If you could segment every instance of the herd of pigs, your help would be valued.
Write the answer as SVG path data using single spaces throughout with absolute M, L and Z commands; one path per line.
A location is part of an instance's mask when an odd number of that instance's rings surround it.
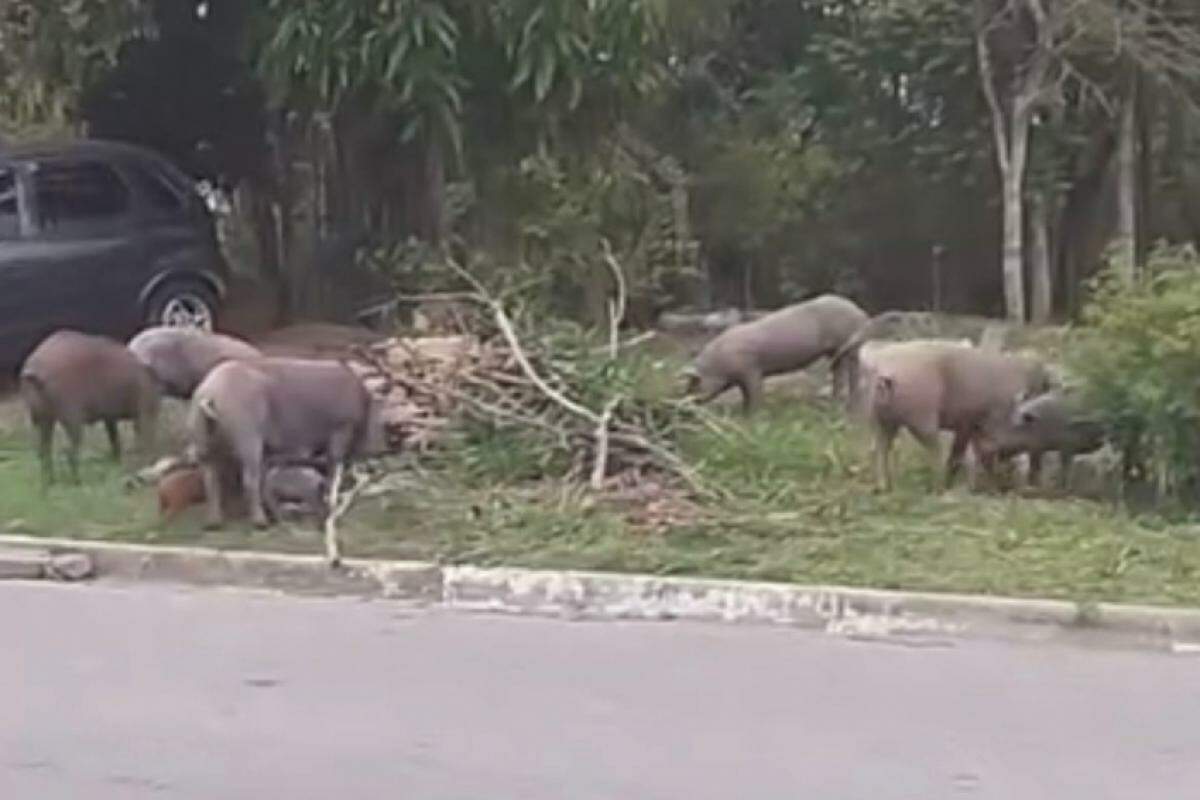
M 67 330 L 54 331 L 28 356 L 20 371 L 20 394 L 35 430 L 44 483 L 54 482 L 52 443 L 56 424 L 66 431 L 70 475 L 78 483 L 78 456 L 83 427 L 103 422 L 116 460 L 122 458 L 118 421 L 132 421 L 142 451 L 152 450 L 160 405 L 165 396 L 187 402 L 185 451 L 157 476 L 160 511 L 169 518 L 191 505 L 206 504 L 206 525 L 221 526 L 238 506 L 260 528 L 291 514 L 321 519 L 328 513 L 327 493 L 348 461 L 385 454 L 399 447 L 399 438 L 385 418 L 383 396 L 369 389 L 344 359 L 271 355 L 233 336 L 191 329 L 158 327 L 140 332 L 127 343 Z M 891 450 L 898 432 L 904 428 L 939 462 L 941 431 L 954 434 L 944 474 L 948 486 L 962 466 L 967 448 L 993 479 L 998 462 L 1027 453 L 1030 481 L 1038 481 L 1042 455 L 1058 452 L 1064 480 L 1073 456 L 1101 448 L 1104 430 L 1081 413 L 1051 378 L 1051 371 L 1037 358 L 971 346 L 970 341 L 924 339 L 898 342 L 872 340 L 886 314 L 871 318 L 848 298 L 824 295 L 725 329 L 699 351 L 688 370 L 688 392 L 704 403 L 734 387 L 740 388 L 747 413 L 759 406 L 766 377 L 801 370 L 822 358 L 830 360 L 834 398 L 842 397 L 849 413 L 868 422 L 873 432 L 876 478 L 884 489 L 892 485 Z
M 945 470 L 945 484 L 949 486 L 962 466 L 967 447 L 994 482 L 997 464 L 1024 453 L 1029 457 L 1029 481 L 1039 482 L 1043 455 L 1057 452 L 1061 460 L 1060 480 L 1065 483 L 1074 456 L 1097 451 L 1105 442 L 1104 432 L 1053 379 L 1051 370 L 1038 358 L 974 347 L 969 340 L 927 340 L 888 342 L 870 340 L 896 312 L 887 312 L 872 319 L 851 300 L 834 295 L 823 295 L 726 329 L 701 349 L 689 371 L 689 390 L 705 402 L 736 386 L 741 391 L 745 410 L 750 413 L 762 400 L 764 378 L 805 368 L 822 357 L 830 360 L 834 396 L 844 395 L 849 413 L 866 419 L 873 433 L 876 478 L 883 489 L 892 486 L 891 449 L 899 430 L 906 429 L 926 450 L 935 462 L 940 461 L 940 433 L 947 430 L 954 435 Z
M 156 327 L 142 331 L 126 343 L 64 329 L 51 334 L 34 349 L 20 369 L 19 391 L 36 433 L 44 483 L 54 482 L 52 443 L 56 424 L 66 430 L 71 477 L 79 483 L 78 458 L 83 427 L 103 422 L 116 460 L 122 458 L 118 421 L 131 420 L 143 453 L 153 448 L 160 405 L 164 396 L 188 402 L 185 454 L 171 459 L 158 481 L 160 510 L 168 519 L 190 505 L 207 502 L 207 525 L 220 527 L 240 505 L 255 525 L 263 528 L 285 516 L 323 518 L 327 511 L 326 494 L 344 464 L 352 459 L 386 454 L 396 444 L 383 417 L 383 397 L 370 391 L 344 360 L 271 356 L 235 337 L 188 328 Z

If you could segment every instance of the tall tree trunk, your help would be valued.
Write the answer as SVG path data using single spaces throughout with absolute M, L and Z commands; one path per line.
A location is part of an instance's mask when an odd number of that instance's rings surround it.
M 1136 72 L 1131 72 L 1128 89 L 1121 108 L 1117 158 L 1118 178 L 1117 196 L 1118 216 L 1114 242 L 1118 249 L 1118 268 L 1127 278 L 1133 278 L 1137 269 L 1137 197 L 1138 175 L 1137 79 Z
M 442 145 L 436 139 L 423 137 L 406 149 L 401 191 L 403 218 L 403 233 L 433 244 L 441 243 L 445 233 L 444 195 L 445 187 L 445 167 Z
M 1028 130 L 1028 124 L 1018 125 L 1019 120 L 1014 120 L 1010 136 L 1012 147 L 1006 165 L 1001 165 L 1001 176 L 1003 211 L 1003 232 L 1002 265 L 1006 311 L 1008 318 L 1016 322 L 1024 322 L 1026 318 L 1024 280 L 1024 201 L 1023 192 Z
M 1135 259 L 1140 268 L 1146 264 L 1149 248 L 1158 233 L 1154 217 L 1153 198 L 1155 186 L 1155 165 L 1154 128 L 1158 113 L 1158 96 L 1151 84 L 1143 81 L 1139 93 L 1137 110 L 1138 146 L 1139 153 L 1138 170 L 1138 198 L 1136 224 Z
M 1044 194 L 1039 192 L 1031 196 L 1030 219 L 1032 237 L 1031 264 L 1031 321 L 1035 324 L 1044 324 L 1049 321 L 1052 309 L 1052 292 L 1053 280 L 1051 268 L 1050 225 L 1050 206 Z
M 989 39 L 994 35 L 993 23 L 1001 10 L 981 0 L 977 6 L 976 54 L 982 89 L 992 118 L 992 130 L 1002 191 L 1003 217 L 1002 271 L 1007 318 L 1016 322 L 1024 322 L 1026 318 L 1024 283 L 1024 244 L 1023 193 L 1032 119 L 1049 69 L 1049 26 L 1041 13 L 1035 15 L 1036 39 L 1033 52 L 1026 63 L 1010 65 L 1013 75 L 998 84 L 995 59 L 1003 54 L 994 53 Z M 1001 84 L 1005 95 L 1000 94 Z

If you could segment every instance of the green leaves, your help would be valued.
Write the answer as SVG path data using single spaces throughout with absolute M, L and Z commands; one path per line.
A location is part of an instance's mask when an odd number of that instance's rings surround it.
M 1200 259 L 1192 248 L 1160 248 L 1151 256 L 1146 273 L 1131 283 L 1118 269 L 1109 268 L 1094 282 L 1091 302 L 1084 309 L 1085 326 L 1075 347 L 1068 351 L 1071 370 L 1082 382 L 1082 391 L 1089 405 L 1096 409 L 1119 442 L 1140 443 L 1144 470 L 1159 477 L 1162 489 L 1175 492 L 1200 480 L 1194 455 L 1200 443 L 1200 321 Z
M 260 19 L 260 63 L 280 103 L 335 111 L 349 99 L 366 100 L 382 112 L 402 114 L 401 137 L 406 142 L 419 135 L 435 135 L 461 151 L 463 117 L 469 93 L 478 98 L 495 89 L 507 91 L 513 119 L 534 119 L 552 130 L 564 116 L 580 111 L 589 98 L 613 108 L 653 86 L 651 76 L 661 65 L 663 34 L 658 3 L 643 0 L 516 0 L 482 6 L 470 0 L 263 0 L 265 12 Z

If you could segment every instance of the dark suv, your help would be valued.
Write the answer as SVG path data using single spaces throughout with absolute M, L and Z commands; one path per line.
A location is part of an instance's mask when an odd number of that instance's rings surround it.
M 211 214 L 192 181 L 166 159 L 142 148 L 111 142 L 85 140 L 67 144 L 0 148 L 0 370 L 10 375 L 42 338 L 55 329 L 68 328 L 126 340 L 142 327 L 154 324 L 185 325 L 211 328 L 225 291 L 229 268 L 221 255 Z

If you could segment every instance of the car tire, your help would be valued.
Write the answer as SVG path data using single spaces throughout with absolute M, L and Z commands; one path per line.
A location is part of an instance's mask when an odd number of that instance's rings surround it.
M 209 287 L 197 281 L 173 281 L 158 289 L 153 293 L 147 305 L 146 324 L 150 326 L 191 327 L 212 331 L 215 327 L 217 319 L 217 299 L 215 294 Z

